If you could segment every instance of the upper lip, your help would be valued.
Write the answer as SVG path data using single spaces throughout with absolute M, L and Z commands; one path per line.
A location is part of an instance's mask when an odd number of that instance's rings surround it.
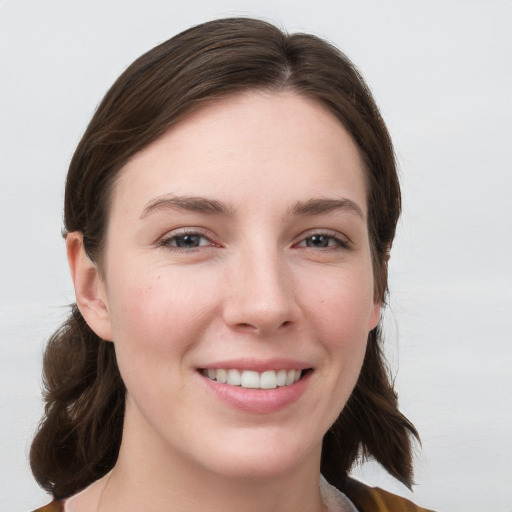
M 209 362 L 198 366 L 198 369 L 226 369 L 251 370 L 261 372 L 269 370 L 294 369 L 304 370 L 313 368 L 311 363 L 289 358 L 275 358 L 262 360 L 260 359 L 256 359 L 240 358 L 221 361 Z

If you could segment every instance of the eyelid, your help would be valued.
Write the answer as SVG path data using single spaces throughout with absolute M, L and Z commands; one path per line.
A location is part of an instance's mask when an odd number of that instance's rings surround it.
M 221 247 L 221 243 L 217 241 L 215 236 L 209 230 L 198 227 L 183 227 L 169 231 L 158 239 L 155 245 L 180 252 L 189 252 L 201 249 L 208 249 L 212 247 Z M 306 231 L 300 234 L 292 244 L 292 247 L 296 247 L 307 239 L 314 236 L 322 236 L 334 239 L 338 242 L 334 247 L 323 248 L 322 250 L 350 249 L 354 245 L 348 236 L 338 231 L 330 229 L 315 228 Z M 198 247 L 186 249 L 171 245 L 172 240 L 185 235 L 195 235 L 205 239 L 210 243 Z M 314 250 L 321 250 L 322 248 L 317 248 Z
M 329 229 L 315 228 L 302 233 L 296 240 L 292 245 L 297 246 L 304 241 L 309 238 L 315 236 L 324 236 L 330 238 L 336 239 L 340 243 L 335 247 L 331 247 L 325 248 L 322 250 L 333 249 L 348 249 L 352 248 L 353 244 L 350 238 L 346 235 L 338 231 Z
M 191 252 L 200 249 L 207 249 L 213 247 L 219 247 L 220 245 L 215 239 L 215 237 L 206 229 L 198 227 L 182 227 L 169 231 L 158 239 L 156 243 L 157 246 L 179 252 Z M 185 249 L 171 245 L 171 241 L 182 236 L 186 236 L 187 235 L 195 235 L 208 240 L 209 244 L 193 248 Z

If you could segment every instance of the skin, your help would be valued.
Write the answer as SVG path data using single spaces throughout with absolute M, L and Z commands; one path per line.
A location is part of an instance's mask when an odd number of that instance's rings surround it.
M 87 322 L 99 336 L 114 343 L 127 394 L 125 426 L 119 459 L 108 481 L 104 479 L 73 501 L 73 510 L 167 510 L 171 502 L 175 511 L 208 510 L 282 511 L 321 510 L 318 483 L 322 437 L 343 408 L 355 384 L 362 365 L 368 332 L 378 324 L 381 303 L 375 301 L 369 239 L 363 164 L 356 145 L 341 124 L 318 103 L 290 92 L 270 93 L 253 92 L 224 98 L 191 114 L 134 157 L 123 168 L 114 190 L 101 270 L 84 255 L 80 232 L 67 236 L 68 255 L 79 307 Z M 278 358 L 299 361 L 311 369 L 302 393 L 294 402 L 267 413 L 243 410 L 219 399 L 198 369 L 233 359 L 263 365 Z M 211 213 L 211 205 L 176 204 L 176 197 L 206 198 L 224 206 L 224 213 Z M 310 207 L 313 200 L 339 201 L 331 208 Z M 184 230 L 193 236 L 183 249 Z

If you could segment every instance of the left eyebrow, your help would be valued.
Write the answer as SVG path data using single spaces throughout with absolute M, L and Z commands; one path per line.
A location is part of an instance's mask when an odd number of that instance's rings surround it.
M 312 199 L 305 201 L 298 201 L 291 210 L 292 215 L 316 215 L 328 213 L 337 210 L 345 210 L 350 211 L 358 215 L 362 220 L 366 220 L 364 214 L 360 206 L 352 200 L 346 198 L 338 199 L 318 198 L 320 199 Z

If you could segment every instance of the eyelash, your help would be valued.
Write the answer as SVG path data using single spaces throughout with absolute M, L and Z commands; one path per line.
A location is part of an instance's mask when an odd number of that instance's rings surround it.
M 177 252 L 188 253 L 204 248 L 220 247 L 203 233 L 196 230 L 186 230 L 175 233 L 160 240 L 157 245 Z M 301 247 L 322 250 L 337 250 L 342 249 L 347 250 L 352 248 L 352 244 L 349 239 L 340 237 L 339 233 L 327 231 L 313 231 L 301 236 L 299 241 L 293 244 L 293 247 Z M 199 244 L 198 246 L 186 248 L 174 245 L 178 239 L 183 238 L 188 236 L 200 238 L 208 242 L 205 244 Z M 334 240 L 333 244 L 322 247 L 317 247 L 305 245 L 307 241 L 316 237 L 327 239 L 328 245 Z
M 196 250 L 203 248 L 208 248 L 218 246 L 212 240 L 203 233 L 196 230 L 184 230 L 165 237 L 158 242 L 158 247 L 164 247 L 177 252 L 189 253 Z M 209 242 L 206 244 L 201 244 L 196 247 L 187 248 L 179 247 L 178 245 L 174 245 L 178 239 L 188 237 L 186 236 L 194 237 L 198 237 Z
M 301 235 L 300 241 L 293 245 L 295 246 L 323 250 L 338 250 L 342 249 L 347 250 L 352 248 L 352 244 L 350 240 L 346 237 L 342 237 L 339 232 L 328 231 L 310 231 L 305 234 Z M 306 241 L 315 237 L 328 239 L 328 244 L 331 240 L 335 242 L 333 244 L 326 247 L 313 247 L 305 245 L 301 245 L 308 242 Z

